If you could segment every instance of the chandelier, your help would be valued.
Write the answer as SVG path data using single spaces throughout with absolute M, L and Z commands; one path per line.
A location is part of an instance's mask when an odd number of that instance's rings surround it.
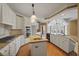
M 35 23 L 37 18 L 35 14 L 34 5 L 33 3 L 32 6 L 33 13 L 31 17 L 31 23 Z

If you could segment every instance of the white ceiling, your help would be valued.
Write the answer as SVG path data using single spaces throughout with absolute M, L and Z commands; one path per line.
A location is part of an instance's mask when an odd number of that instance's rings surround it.
M 35 12 L 38 18 L 45 18 L 52 14 L 53 14 L 59 10 L 70 5 L 71 5 L 73 4 L 61 3 L 35 3 Z M 25 16 L 30 17 L 32 14 L 32 5 L 31 7 L 32 3 L 8 3 L 8 4 L 14 11 L 19 13 Z

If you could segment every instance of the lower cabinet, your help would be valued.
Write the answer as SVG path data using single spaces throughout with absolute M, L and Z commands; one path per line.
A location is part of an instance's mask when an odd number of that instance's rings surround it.
M 16 54 L 16 52 L 15 41 L 14 41 L 10 43 L 9 46 L 9 55 L 11 56 L 15 56 Z
M 15 39 L 17 40 L 14 41 L 16 41 L 15 43 L 16 55 L 20 47 L 20 37 L 19 37 Z
M 69 39 L 68 39 L 64 37 L 63 41 L 62 39 L 61 47 L 62 45 L 61 49 L 62 49 L 66 52 L 68 53 L 72 51 L 69 51 L 69 47 L 70 49 L 69 44 Z
M 47 43 L 45 42 L 36 42 L 38 43 L 34 43 L 30 44 L 31 51 L 31 55 L 34 56 L 46 56 L 47 54 Z
M 75 45 L 75 43 L 71 41 L 72 40 L 66 37 L 61 35 L 50 35 L 50 42 L 54 44 L 63 50 L 68 53 L 72 51 L 74 51 Z
M 25 39 L 26 40 L 23 35 L 22 37 L 21 35 L 20 40 L 20 44 L 21 46 L 25 44 L 26 43 Z
M 26 40 L 24 37 L 24 35 L 21 36 L 16 39 L 15 47 L 16 51 L 16 55 L 18 51 L 21 46 L 25 44 L 25 40 Z
M 9 46 L 7 46 L 5 47 L 0 50 L 1 54 L 3 54 L 5 56 L 9 56 Z

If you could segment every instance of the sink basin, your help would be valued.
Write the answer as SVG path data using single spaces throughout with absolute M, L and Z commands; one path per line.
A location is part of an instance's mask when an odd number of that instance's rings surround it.
M 0 39 L 0 43 L 6 43 L 11 41 L 14 37 L 15 36 L 8 36 Z

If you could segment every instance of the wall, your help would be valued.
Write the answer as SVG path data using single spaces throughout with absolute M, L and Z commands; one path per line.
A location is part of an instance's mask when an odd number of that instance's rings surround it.
M 68 25 L 68 35 L 75 36 L 77 36 L 77 20 L 72 20 L 74 21 L 70 21 Z

